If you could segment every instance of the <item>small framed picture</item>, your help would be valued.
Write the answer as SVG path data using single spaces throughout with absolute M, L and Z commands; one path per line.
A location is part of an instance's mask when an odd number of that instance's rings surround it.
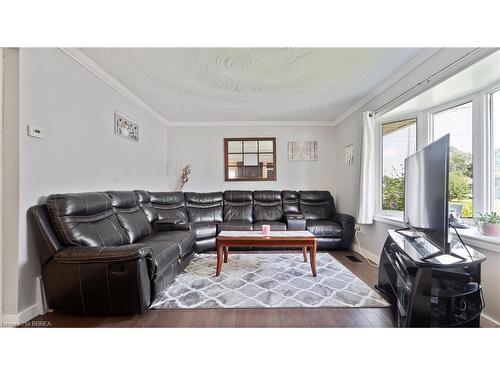
M 133 141 L 138 142 L 139 140 L 139 126 L 137 122 L 126 116 L 116 111 L 114 119 L 114 132 L 115 134 Z
M 288 141 L 288 159 L 291 161 L 318 161 L 318 141 Z

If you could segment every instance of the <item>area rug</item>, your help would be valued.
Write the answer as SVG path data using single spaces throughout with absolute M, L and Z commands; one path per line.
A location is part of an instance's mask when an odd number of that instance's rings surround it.
M 175 281 L 152 305 L 151 309 L 232 308 L 303 308 L 332 307 L 385 307 L 389 305 L 378 294 L 329 254 L 317 254 L 317 278 L 312 276 L 309 263 L 304 263 L 302 254 L 291 253 L 277 254 L 237 254 L 229 254 L 228 263 L 223 264 L 221 275 L 215 278 L 216 254 L 197 254 L 184 272 L 179 275 Z

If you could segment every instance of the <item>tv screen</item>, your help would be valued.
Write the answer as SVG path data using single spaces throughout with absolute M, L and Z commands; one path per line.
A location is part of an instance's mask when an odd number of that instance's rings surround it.
M 448 134 L 439 139 L 405 159 L 405 223 L 411 228 L 430 242 L 439 248 L 445 250 L 448 246 L 447 240 L 448 234 L 448 187 L 449 165 L 449 147 L 450 139 Z

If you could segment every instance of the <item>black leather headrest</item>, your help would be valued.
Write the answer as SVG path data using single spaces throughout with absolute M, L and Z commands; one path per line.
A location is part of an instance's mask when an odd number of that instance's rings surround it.
M 106 193 L 110 196 L 113 207 L 120 209 L 126 209 L 138 206 L 138 201 L 137 196 L 134 191 L 107 191 Z
M 224 191 L 224 200 L 232 202 L 244 202 L 248 201 L 251 202 L 252 200 L 252 191 L 234 190 Z
M 294 200 L 298 199 L 298 195 L 297 191 L 283 190 L 282 193 L 283 200 Z
M 151 202 L 152 204 L 157 205 L 170 205 L 174 204 L 183 203 L 184 201 L 184 193 L 182 192 L 148 192 L 150 196 Z
M 149 194 L 147 191 L 143 190 L 136 190 L 134 191 L 140 204 L 145 204 L 150 203 L 151 199 Z
M 299 196 L 301 201 L 323 201 L 332 200 L 333 198 L 330 192 L 328 191 L 299 191 Z
M 86 193 L 77 193 L 57 194 L 49 195 L 47 198 L 47 206 L 52 217 L 73 216 L 87 216 L 94 215 L 105 212 L 113 208 L 110 196 L 103 192 L 88 192 Z
M 208 204 L 212 203 L 221 202 L 223 199 L 223 193 L 221 192 L 212 192 L 202 193 L 190 192 L 186 192 L 185 194 L 184 192 L 186 202 L 198 204 Z
M 262 190 L 260 191 L 254 191 L 253 194 L 254 200 L 259 201 L 267 202 L 276 201 L 280 201 L 282 198 L 281 191 Z

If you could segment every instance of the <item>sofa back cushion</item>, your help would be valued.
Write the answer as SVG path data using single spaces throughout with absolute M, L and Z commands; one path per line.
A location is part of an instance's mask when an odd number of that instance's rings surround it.
M 127 235 L 121 226 L 112 205 L 110 196 L 103 192 L 90 192 L 84 193 L 55 194 L 47 197 L 47 207 L 56 232 L 62 243 L 66 246 L 117 246 L 130 243 Z
M 333 197 L 329 191 L 300 191 L 299 194 L 300 212 L 304 217 L 306 219 L 328 219 L 332 217 L 335 213 L 335 209 Z
M 283 215 L 282 196 L 280 191 L 261 190 L 263 191 L 254 191 L 253 194 L 253 215 L 254 221 L 272 220 L 273 221 L 281 220 Z
M 156 209 L 152 206 L 150 196 L 148 192 L 143 190 L 136 190 L 134 191 L 137 197 L 138 201 L 140 207 L 146 215 L 150 223 L 154 222 L 154 221 L 158 220 L 158 213 Z
M 188 223 L 188 217 L 185 204 L 184 193 L 180 192 L 149 192 L 152 207 L 158 212 L 158 219 L 172 222 L 173 223 Z
M 283 212 L 286 214 L 298 214 L 299 212 L 299 199 L 298 192 L 296 191 L 284 190 L 282 192 L 283 208 Z
M 224 191 L 224 206 L 223 210 L 224 216 L 223 218 L 225 222 L 228 221 L 243 221 L 252 222 L 253 213 L 252 212 L 252 208 L 253 204 L 252 199 L 252 191 L 247 191 L 234 190 L 230 191 Z
M 115 209 L 120 225 L 123 227 L 129 238 L 129 243 L 134 243 L 140 238 L 150 234 L 153 232 L 152 227 L 145 213 L 139 206 L 137 196 L 134 191 L 107 191 L 106 193 L 110 196 L 112 204 Z
M 190 222 L 222 222 L 223 218 L 223 193 L 221 192 L 199 193 L 189 192 L 184 193 L 188 215 Z

